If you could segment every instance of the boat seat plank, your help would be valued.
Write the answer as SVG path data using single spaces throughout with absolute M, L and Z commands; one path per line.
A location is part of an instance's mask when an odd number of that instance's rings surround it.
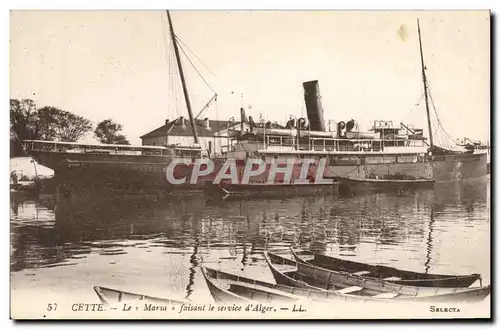
M 389 278 L 385 278 L 382 280 L 390 281 L 394 281 L 403 280 L 399 277 L 387 277 Z
M 352 286 L 338 290 L 334 291 L 337 293 L 343 294 L 347 294 L 360 291 L 364 289 L 363 287 L 355 286 Z
M 274 264 L 278 270 L 279 269 L 282 272 L 292 272 L 297 271 L 297 267 L 295 266 L 286 265 L 278 264 Z
M 352 273 L 354 275 L 358 275 L 360 276 L 370 274 L 370 271 L 361 271 Z
M 233 287 L 232 286 L 245 288 L 257 290 L 259 291 L 282 296 L 287 297 L 293 299 L 299 299 L 299 296 L 283 291 L 259 285 L 242 282 L 228 282 L 229 286 L 229 287 Z
M 372 296 L 375 298 L 384 299 L 391 299 L 396 297 L 399 295 L 396 293 L 383 293 L 381 294 L 376 295 Z

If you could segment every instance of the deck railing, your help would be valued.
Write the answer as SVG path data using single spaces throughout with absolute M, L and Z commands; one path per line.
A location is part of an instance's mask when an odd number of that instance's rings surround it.
M 121 155 L 132 155 L 171 156 L 185 156 L 189 157 L 201 155 L 201 148 L 198 146 L 179 146 L 175 145 L 171 146 L 148 146 L 104 144 L 89 144 L 65 142 L 32 140 L 25 140 L 23 143 L 26 150 L 29 151 L 55 152 L 72 153 L 87 153 L 98 154 Z

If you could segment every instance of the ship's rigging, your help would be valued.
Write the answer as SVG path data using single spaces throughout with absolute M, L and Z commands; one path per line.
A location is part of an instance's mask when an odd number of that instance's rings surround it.
M 192 128 L 196 126 L 196 122 L 208 111 L 211 106 L 215 105 L 215 113 L 218 119 L 217 99 L 218 95 L 217 93 L 198 68 L 194 61 L 195 60 L 210 74 L 215 76 L 212 70 L 189 48 L 173 30 L 170 14 L 167 10 L 166 15 L 162 12 L 162 22 L 166 24 L 165 15 L 167 18 L 170 30 L 170 38 L 164 33 L 164 40 L 168 60 L 169 78 L 168 86 L 170 98 L 168 108 L 169 112 L 168 117 L 178 117 L 182 116 L 182 108 L 187 106 Z M 431 91 L 429 80 L 426 73 L 427 68 L 424 62 L 424 57 L 422 41 L 419 21 L 417 18 L 417 24 L 421 65 L 422 80 L 424 86 L 424 90 L 416 106 L 418 107 L 422 99 L 425 99 L 425 105 L 427 121 L 428 135 L 428 139 L 430 150 L 442 150 L 447 149 L 453 151 L 462 149 L 456 141 L 445 129 L 439 117 Z M 186 85 L 185 77 L 182 71 L 182 66 L 180 56 L 181 52 L 194 71 L 211 93 L 210 97 L 195 115 L 190 108 L 191 107 L 190 100 Z M 196 128 L 192 133 L 196 136 Z M 196 143 L 197 137 L 193 136 Z M 184 92 L 184 101 L 183 99 L 182 94 Z
M 426 68 L 424 63 L 424 59 L 422 45 L 420 28 L 419 21 L 417 18 L 418 33 L 419 39 L 420 56 L 421 60 L 422 80 L 423 78 L 424 92 L 425 102 L 427 115 L 429 134 L 430 146 L 432 150 L 434 148 L 432 129 L 431 125 L 429 109 L 428 94 L 427 81 L 425 72 Z
M 419 20 L 417 18 L 417 27 L 419 43 L 422 79 L 424 90 L 419 100 L 415 106 L 415 108 L 419 107 L 421 100 L 425 99 L 425 106 L 429 139 L 429 143 L 425 143 L 430 146 L 430 150 L 448 151 L 465 151 L 445 129 L 441 121 L 431 92 L 430 83 L 426 73 L 427 67 L 424 61 L 424 58 L 422 42 Z
M 192 51 L 187 46 L 174 31 L 172 20 L 168 10 L 165 14 L 163 11 L 161 16 L 162 22 L 162 26 L 168 25 L 170 32 L 168 36 L 164 27 L 163 30 L 163 43 L 164 41 L 169 77 L 168 85 L 167 108 L 169 117 L 182 117 L 182 113 L 181 109 L 185 106 L 187 110 L 195 144 L 198 144 L 197 127 L 197 120 L 209 109 L 211 105 L 215 104 L 216 112 L 218 118 L 217 99 L 217 94 L 214 89 L 196 66 L 190 57 L 190 53 L 200 63 L 213 75 L 215 75 L 211 69 Z M 213 94 L 210 98 L 196 115 L 193 114 L 190 95 L 187 86 L 186 76 L 183 69 L 182 61 L 180 55 L 181 51 L 190 66 Z

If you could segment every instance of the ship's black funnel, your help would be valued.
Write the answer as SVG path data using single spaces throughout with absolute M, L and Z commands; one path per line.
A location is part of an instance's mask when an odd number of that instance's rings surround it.
M 244 109 L 242 106 L 240 109 L 240 121 L 241 119 L 240 126 L 240 132 L 243 133 L 244 127 L 244 123 L 247 122 L 246 114 Z
M 314 131 L 324 131 L 325 129 L 324 123 L 323 110 L 320 93 L 318 81 L 314 80 L 315 81 L 308 81 L 303 83 L 305 104 L 306 104 L 307 114 L 310 124 L 310 129 Z

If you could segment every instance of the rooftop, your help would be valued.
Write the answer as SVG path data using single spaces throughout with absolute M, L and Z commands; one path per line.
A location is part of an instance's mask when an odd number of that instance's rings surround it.
M 141 139 L 155 137 L 170 135 L 181 136 L 193 136 L 192 128 L 188 119 L 182 116 L 172 121 L 166 120 L 164 125 L 140 137 Z M 196 120 L 196 131 L 199 137 L 211 137 L 216 132 L 226 129 L 231 125 L 239 124 L 240 122 L 224 120 L 209 120 L 208 118 L 203 120 Z

